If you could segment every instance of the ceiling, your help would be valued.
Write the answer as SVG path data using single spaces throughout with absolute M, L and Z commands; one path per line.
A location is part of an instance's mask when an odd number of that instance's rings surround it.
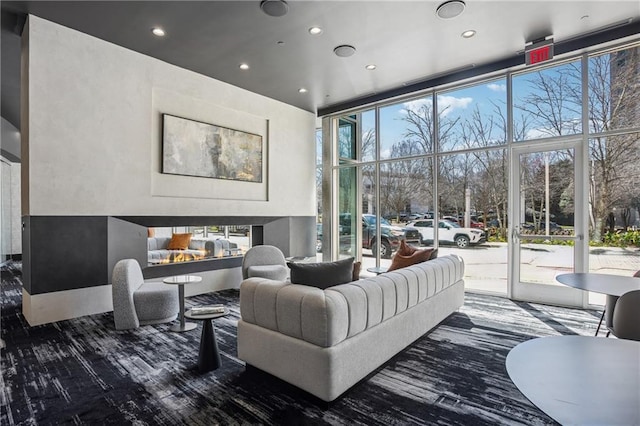
M 261 11 L 259 1 L 40 1 L 26 2 L 2 1 L 2 116 L 19 128 L 19 29 L 27 12 L 182 67 L 313 112 L 360 98 L 401 91 L 431 77 L 457 69 L 482 68 L 482 65 L 516 57 L 526 42 L 552 35 L 556 42 L 566 41 L 623 21 L 637 29 L 640 18 L 640 2 L 636 0 L 575 1 L 467 0 L 464 12 L 456 18 L 442 19 L 435 14 L 440 1 L 431 0 L 395 1 L 350 1 L 288 0 L 289 12 L 281 17 L 269 16 Z M 343 44 L 355 46 L 356 54 L 346 58 L 335 56 L 334 47 Z M 157 25 L 167 31 L 163 38 L 155 37 L 150 30 Z M 474 29 L 477 35 L 468 39 L 461 37 L 462 31 Z M 312 26 L 322 27 L 322 34 L 314 36 L 307 31 Z M 251 68 L 245 71 L 238 69 L 242 62 Z M 376 70 L 364 69 L 368 64 L 376 64 Z M 306 93 L 299 93 L 300 88 L 308 89 Z

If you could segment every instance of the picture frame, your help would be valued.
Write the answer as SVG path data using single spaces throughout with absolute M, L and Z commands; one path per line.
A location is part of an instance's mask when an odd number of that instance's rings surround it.
M 263 145 L 262 136 L 256 134 L 168 114 L 162 114 L 162 173 L 167 174 L 262 183 L 262 156 Z

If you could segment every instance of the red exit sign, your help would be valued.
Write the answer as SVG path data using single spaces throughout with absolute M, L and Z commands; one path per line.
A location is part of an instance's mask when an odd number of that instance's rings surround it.
M 525 57 L 526 65 L 532 65 L 543 62 L 553 59 L 553 55 L 554 51 L 553 46 L 553 39 L 549 39 L 541 42 L 535 43 L 525 48 Z

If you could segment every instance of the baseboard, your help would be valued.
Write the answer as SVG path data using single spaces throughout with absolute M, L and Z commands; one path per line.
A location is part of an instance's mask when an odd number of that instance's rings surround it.
M 112 299 L 112 285 L 93 286 L 92 287 L 31 295 L 24 287 L 22 293 L 22 308 L 23 314 L 29 325 L 33 326 L 90 315 L 112 311 L 113 310 Z

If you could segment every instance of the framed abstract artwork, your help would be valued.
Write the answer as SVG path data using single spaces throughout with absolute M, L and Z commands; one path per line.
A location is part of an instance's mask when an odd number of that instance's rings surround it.
M 163 132 L 162 173 L 169 174 L 253 182 L 262 183 L 262 136 L 220 126 L 179 117 L 163 113 Z

